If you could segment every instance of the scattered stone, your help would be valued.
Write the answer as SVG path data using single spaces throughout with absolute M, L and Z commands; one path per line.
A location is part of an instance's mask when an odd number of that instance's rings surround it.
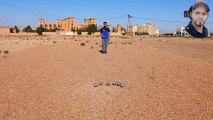
M 86 44 L 85 43 L 81 43 L 81 46 L 85 46 Z
M 109 86 L 110 86 L 110 82 L 107 82 L 106 85 Z
M 121 86 L 121 83 L 119 82 L 117 82 L 117 86 Z
M 124 84 L 121 84 L 120 87 L 123 88 L 124 86 Z
M 99 82 L 99 86 L 102 86 L 103 84 L 103 82 Z
M 122 83 L 120 82 L 116 82 L 114 81 L 113 80 L 112 85 L 114 86 L 118 85 L 117 86 L 122 88 L 126 86 Z M 104 83 L 102 82 L 98 82 L 100 83 L 94 83 L 94 87 L 96 87 L 104 85 Z M 107 81 L 106 86 L 110 86 L 110 84 L 112 83 L 108 82 Z
M 4 54 L 9 54 L 9 52 L 10 51 L 6 50 L 5 49 Z
M 95 82 L 94 87 L 98 87 L 98 84 L 96 83 Z
M 116 82 L 113 82 L 112 85 L 116 85 Z

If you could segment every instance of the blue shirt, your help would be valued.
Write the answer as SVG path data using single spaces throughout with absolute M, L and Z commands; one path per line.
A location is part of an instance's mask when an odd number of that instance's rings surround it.
M 109 34 L 110 30 L 108 27 L 104 27 L 100 29 L 100 31 L 102 34 L 102 38 L 104 39 L 108 39 L 109 38 Z

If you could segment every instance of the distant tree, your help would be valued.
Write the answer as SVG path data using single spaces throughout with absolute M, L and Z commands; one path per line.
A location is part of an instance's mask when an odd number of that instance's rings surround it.
M 44 27 L 40 26 L 41 27 L 37 27 L 36 32 L 39 34 L 37 35 L 42 35 L 43 31 L 44 33 L 46 29 Z
M 49 30 L 45 28 L 44 27 L 44 32 L 50 32 L 51 29 Z
M 48 31 L 52 32 L 55 32 L 59 29 L 55 28 Z
M 82 35 L 82 29 L 78 29 L 77 32 L 78 35 Z
M 20 31 L 16 25 L 15 26 L 16 32 L 19 33 Z
M 116 32 L 116 30 L 114 26 L 112 32 Z
M 71 28 L 71 31 L 74 32 L 75 32 L 75 28 Z
M 29 25 L 22 30 L 25 32 L 34 32 L 30 25 Z
M 97 26 L 94 24 L 90 24 L 87 28 L 88 35 L 90 35 L 95 32 L 97 31 Z

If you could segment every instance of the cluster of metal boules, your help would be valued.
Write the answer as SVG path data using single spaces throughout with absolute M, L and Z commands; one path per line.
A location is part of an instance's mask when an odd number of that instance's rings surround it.
M 103 83 L 105 82 L 94 83 L 94 87 L 103 86 L 104 85 L 108 86 L 112 85 L 113 86 L 117 86 L 123 88 L 124 86 L 125 85 L 121 82 L 117 82 L 113 81 L 115 82 L 109 82 Z

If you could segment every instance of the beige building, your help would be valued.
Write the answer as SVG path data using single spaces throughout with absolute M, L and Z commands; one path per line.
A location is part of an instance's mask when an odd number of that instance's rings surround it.
M 117 28 L 116 28 L 115 32 L 120 33 L 122 32 L 122 25 L 121 24 L 117 24 Z M 113 26 L 109 24 L 107 26 L 110 30 L 112 34 L 113 31 Z M 100 29 L 105 26 L 101 25 L 100 24 L 99 29 Z
M 119 24 L 117 26 L 117 32 L 120 33 L 122 32 L 122 26 L 123 25 Z
M 49 30 L 52 29 L 62 29 L 66 31 L 78 30 L 79 29 L 84 29 L 88 27 L 88 25 L 92 24 L 96 24 L 96 18 L 92 18 L 84 19 L 84 23 L 78 23 L 76 22 L 74 17 L 68 17 L 70 18 L 61 19 L 57 19 L 56 23 L 46 23 L 44 19 L 39 19 L 38 22 L 38 26 L 41 26 Z
M 127 33 L 130 35 L 134 35 L 136 34 L 141 35 L 145 35 L 143 34 L 148 35 L 159 35 L 159 30 L 157 29 L 157 25 L 154 23 L 147 23 L 143 25 L 132 26 L 128 26 Z
M 0 26 L 0 34 L 6 34 L 13 33 L 17 33 L 18 31 L 14 28 L 15 27 L 11 28 L 7 26 Z
M 128 26 L 127 31 L 127 35 L 135 35 L 135 34 L 137 31 L 138 26 Z
M 10 28 L 6 26 L 0 26 L 0 33 L 2 34 L 6 34 L 10 33 Z
M 176 30 L 176 31 L 175 35 L 182 36 L 189 36 L 188 32 L 185 30 L 185 27 L 178 27 Z

